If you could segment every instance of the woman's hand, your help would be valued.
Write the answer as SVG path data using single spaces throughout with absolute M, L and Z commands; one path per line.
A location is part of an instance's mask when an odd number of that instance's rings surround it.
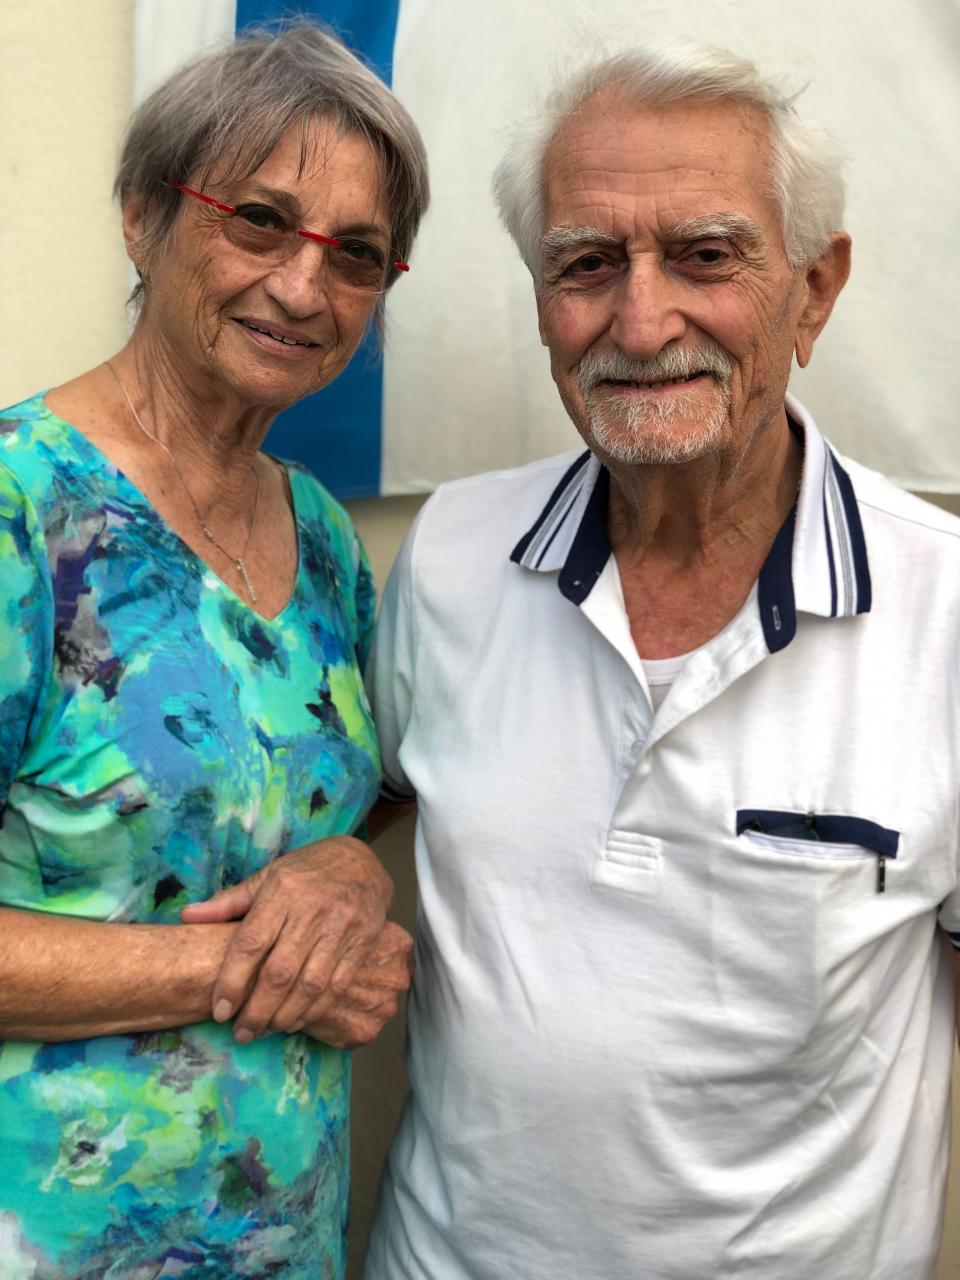
M 308 1020 L 301 1030 L 316 1039 L 339 1048 L 354 1049 L 372 1041 L 398 1010 L 398 997 L 408 988 L 414 970 L 413 941 L 409 934 L 397 924 L 388 922 L 356 978 L 343 996 L 337 997 L 329 993 L 308 1012 Z
M 345 996 L 382 933 L 394 886 L 373 852 L 355 837 L 338 836 L 320 841 L 285 854 L 251 877 L 203 902 L 185 907 L 180 915 L 185 924 L 212 923 L 241 919 L 226 954 L 212 996 L 212 1015 L 219 1023 L 235 1017 L 235 1039 L 243 1044 L 269 1031 L 286 1030 L 308 1021 L 308 1014 L 328 993 L 334 999 Z

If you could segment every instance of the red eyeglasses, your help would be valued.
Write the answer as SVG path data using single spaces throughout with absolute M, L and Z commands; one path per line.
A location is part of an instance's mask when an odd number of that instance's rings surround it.
M 220 201 L 209 195 L 175 182 L 166 184 L 224 214 L 223 227 L 226 237 L 236 248 L 279 265 L 298 251 L 298 238 L 304 238 L 328 246 L 328 260 L 332 276 L 349 288 L 380 292 L 385 290 L 388 258 L 381 248 L 357 237 L 338 238 L 296 227 L 280 211 L 262 202 L 250 202 L 235 206 Z M 392 268 L 401 271 L 409 271 L 409 265 L 397 259 L 392 262 Z

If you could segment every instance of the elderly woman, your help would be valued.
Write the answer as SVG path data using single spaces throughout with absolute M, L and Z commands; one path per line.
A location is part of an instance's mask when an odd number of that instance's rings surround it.
M 428 196 L 423 150 L 414 125 L 383 85 L 331 36 L 300 25 L 274 36 L 255 34 L 177 74 L 139 109 L 126 140 L 117 182 L 127 248 L 141 278 L 142 305 L 131 341 L 104 365 L 0 415 L 0 801 L 0 1274 L 9 1277 L 325 1277 L 343 1274 L 347 1179 L 348 1047 L 373 1037 L 408 982 L 409 938 L 385 919 L 390 883 L 367 847 L 352 837 L 378 793 L 379 753 L 359 674 L 374 610 L 369 572 L 346 515 L 309 474 L 260 451 L 276 412 L 329 383 L 343 370 L 403 266 Z

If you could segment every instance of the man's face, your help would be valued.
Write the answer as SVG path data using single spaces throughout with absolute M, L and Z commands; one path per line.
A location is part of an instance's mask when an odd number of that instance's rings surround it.
M 589 445 L 611 458 L 630 463 L 676 463 L 719 451 L 739 460 L 756 434 L 781 413 L 796 333 L 807 294 L 803 273 L 792 270 L 785 256 L 777 212 L 767 191 L 770 162 L 766 123 L 758 110 L 737 104 L 690 101 L 659 107 L 634 106 L 614 92 L 603 92 L 559 129 L 545 157 L 545 232 L 543 284 L 538 303 L 542 339 L 550 350 L 552 371 L 565 407 Z

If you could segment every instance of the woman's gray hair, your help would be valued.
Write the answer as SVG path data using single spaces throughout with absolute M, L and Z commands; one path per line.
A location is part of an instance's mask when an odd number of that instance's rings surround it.
M 301 127 L 301 170 L 307 161 L 309 126 L 318 119 L 331 120 L 340 130 L 365 137 L 382 163 L 385 192 L 390 210 L 392 249 L 406 261 L 429 198 L 426 152 L 415 123 L 384 83 L 329 30 L 300 17 L 288 23 L 244 30 L 230 46 L 197 59 L 173 75 L 144 101 L 132 117 L 123 145 L 113 192 L 122 203 L 134 197 L 145 213 L 146 234 L 140 244 L 147 277 L 152 260 L 160 253 L 178 219 L 184 197 L 167 183 L 203 186 L 216 171 L 218 179 L 244 179 L 262 165 L 289 127 Z M 392 284 L 399 272 L 391 268 L 386 285 Z M 142 283 L 133 296 L 142 295 Z
M 519 126 L 494 174 L 493 188 L 503 222 L 513 238 L 539 289 L 541 281 L 541 238 L 544 232 L 543 167 L 547 150 L 558 128 L 597 94 L 608 89 L 621 92 L 631 103 L 660 105 L 690 99 L 739 102 L 760 108 L 769 123 L 773 157 L 769 191 L 780 213 L 784 249 L 792 266 L 799 267 L 815 259 L 829 246 L 831 233 L 842 228 L 844 190 L 839 149 L 829 133 L 802 121 L 793 107 L 794 98 L 762 78 L 752 63 L 720 49 L 694 44 L 653 51 L 631 49 L 582 70 L 555 89 L 529 121 Z

